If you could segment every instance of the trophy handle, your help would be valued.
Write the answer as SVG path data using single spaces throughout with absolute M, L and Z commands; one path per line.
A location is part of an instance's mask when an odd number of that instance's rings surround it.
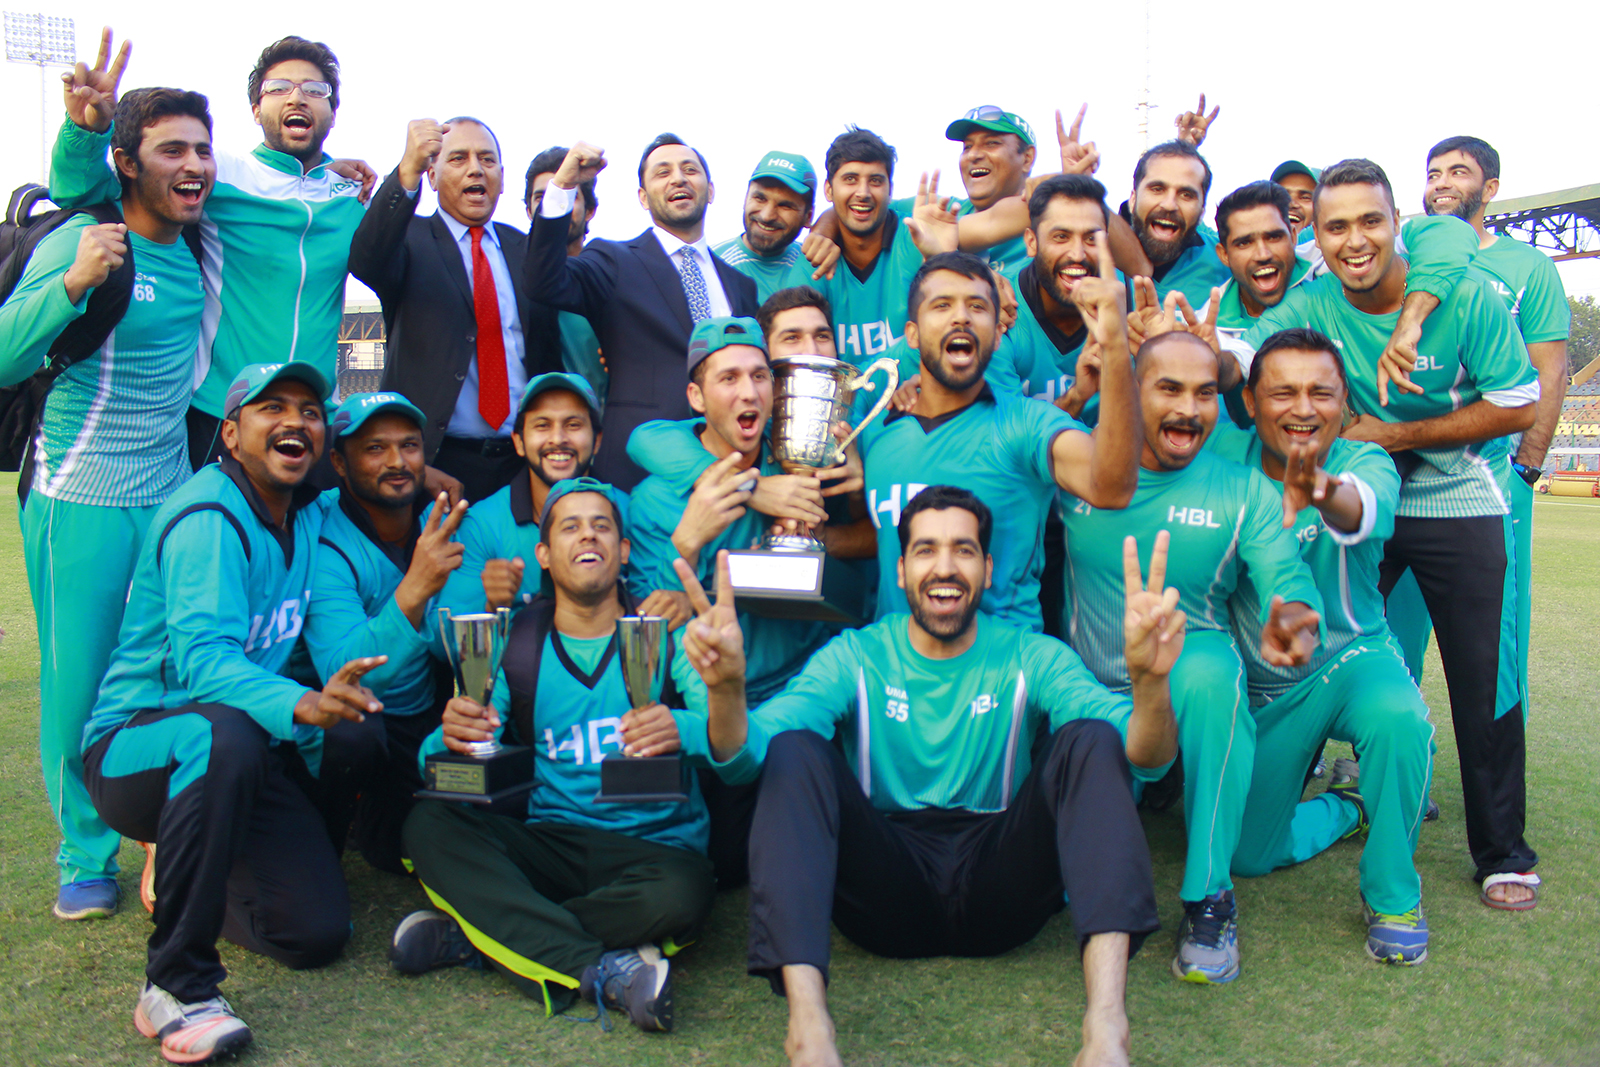
M 872 374 L 881 368 L 886 372 L 888 383 L 884 391 L 867 415 L 836 448 L 835 465 L 845 462 L 845 450 L 863 430 L 865 426 L 876 418 L 892 400 L 899 383 L 899 365 L 897 359 L 886 356 L 875 361 L 851 379 L 849 385 L 852 390 L 862 387 L 870 389 L 875 388 L 870 381 Z
M 454 658 L 452 654 L 448 628 L 451 614 L 448 608 L 440 607 L 435 611 L 437 624 L 443 650 L 448 661 L 454 666 Z

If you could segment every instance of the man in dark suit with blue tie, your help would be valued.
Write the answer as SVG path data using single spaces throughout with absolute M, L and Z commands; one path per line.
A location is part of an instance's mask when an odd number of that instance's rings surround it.
M 652 226 L 629 241 L 592 240 L 577 257 L 567 257 L 568 223 L 579 184 L 592 180 L 608 164 L 601 149 L 581 142 L 574 145 L 550 181 L 532 225 L 525 267 L 527 296 L 538 303 L 584 315 L 592 323 L 609 368 L 610 384 L 594 476 L 630 490 L 645 474 L 626 457 L 625 447 L 634 427 L 652 419 L 689 419 L 685 354 L 693 324 L 714 316 L 753 316 L 759 306 L 755 282 L 713 255 L 704 236 L 704 216 L 714 192 L 703 157 L 673 134 L 661 134 L 647 147 L 639 165 L 639 202 L 650 213 Z
M 504 183 L 500 147 L 492 131 L 479 120 L 461 116 L 442 125 L 426 119 L 410 122 L 405 155 L 374 196 L 351 244 L 349 271 L 378 294 L 384 306 L 388 354 L 381 388 L 404 395 L 425 412 L 424 441 L 428 464 L 462 481 L 463 495 L 473 502 L 491 496 L 527 466 L 511 442 L 512 424 L 527 380 L 561 365 L 555 310 L 529 301 L 520 282 L 528 238 L 514 227 L 491 222 Z M 439 210 L 431 216 L 415 216 L 423 174 L 438 194 Z

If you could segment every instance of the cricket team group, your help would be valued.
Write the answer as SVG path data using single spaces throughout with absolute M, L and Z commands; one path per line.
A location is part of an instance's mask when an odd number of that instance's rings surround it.
M 1127 962 L 1160 924 L 1140 809 L 1181 804 L 1187 840 L 1171 971 L 1181 981 L 1227 984 L 1242 973 L 1235 876 L 1259 877 L 1359 837 L 1360 899 L 1330 902 L 1330 922 L 1363 924 L 1373 961 L 1421 965 L 1429 936 L 1414 853 L 1430 803 L 1435 727 L 1417 685 L 1431 628 L 1443 663 L 1465 797 L 1439 830 L 1464 824 L 1476 890 L 1489 908 L 1533 909 L 1541 886 L 1524 832 L 1530 501 L 1564 394 L 1568 304 L 1545 255 L 1484 228 L 1501 161 L 1483 139 L 1454 135 L 1414 154 L 1424 213 L 1403 223 L 1390 178 L 1372 161 L 1295 162 L 1219 197 L 1201 146 L 1219 114 L 1203 102 L 1136 162 L 1120 208 L 1107 199 L 1097 147 L 1057 114 L 1058 169 L 1022 116 L 980 105 L 947 126 L 966 196 L 939 195 L 937 173 L 894 200 L 895 148 L 855 125 L 828 144 L 820 171 L 789 145 L 761 156 L 744 187 L 743 233 L 708 245 L 711 168 L 693 144 L 663 133 L 639 155 L 637 197 L 650 225 L 632 241 L 587 240 L 608 155 L 586 142 L 541 152 L 525 170 L 526 230 L 492 220 L 511 166 L 484 119 L 413 120 L 389 174 L 323 151 L 341 99 L 338 60 L 325 44 L 289 36 L 266 47 L 247 80 L 262 143 L 240 155 L 213 144 L 207 98 L 190 90 L 118 87 L 131 50 L 103 33 L 98 61 L 67 73 L 46 218 L 0 311 L 0 384 L 46 387 L 22 463 L 20 516 L 41 652 L 41 761 L 61 839 L 56 916 L 72 921 L 116 912 L 121 838 L 145 843 L 140 896 L 155 921 L 133 1022 L 172 1063 L 200 1063 L 245 1046 L 252 1032 L 221 994 L 220 937 L 297 969 L 329 964 L 354 932 L 342 852 L 416 882 L 419 905 L 393 930 L 391 965 L 409 976 L 448 966 L 491 968 L 550 1012 L 671 1030 L 673 956 L 691 951 L 719 889 L 749 884 L 749 970 L 787 999 L 792 1064 L 841 1063 L 827 1001 L 831 927 L 881 957 L 986 956 L 1019 947 L 1067 908 L 1086 986 L 1080 1065 L 1128 1062 Z M 813 534 L 867 597 L 861 625 L 798 619 L 737 602 L 727 557 L 772 533 Z M 834 467 L 785 469 L 773 451 L 774 363 L 798 355 L 880 367 L 858 392 Z M 514 809 L 416 797 L 426 759 L 492 740 L 534 749 L 534 787 Z M 334 373 L 347 274 L 380 295 L 388 346 L 382 391 L 337 396 Z M 512 610 L 509 639 L 489 704 L 457 693 L 436 615 Z M 688 800 L 597 804 L 603 757 L 682 754 Z M 623 682 L 617 620 L 642 614 L 670 619 L 669 664 L 659 703 L 635 707 Z M 1329 740 L 1349 743 L 1356 759 L 1323 759 Z M 437 213 L 417 213 L 423 181 L 437 194 Z

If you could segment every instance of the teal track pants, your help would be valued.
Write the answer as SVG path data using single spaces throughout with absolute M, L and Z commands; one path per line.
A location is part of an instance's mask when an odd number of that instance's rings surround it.
M 82 734 L 117 641 L 133 569 L 155 507 L 125 508 L 86 505 L 57 500 L 31 491 L 21 513 L 26 568 L 35 611 L 40 649 L 40 756 L 48 797 L 63 837 L 57 857 L 61 884 L 116 874 L 120 835 L 104 824 L 83 786 Z
M 1248 709 L 1244 668 L 1231 634 L 1210 630 L 1191 630 L 1185 636 L 1183 649 L 1169 679 L 1185 779 L 1184 796 L 1188 840 L 1185 873 L 1180 890 L 1181 899 L 1192 902 L 1231 887 L 1230 866 L 1237 844 L 1255 756 L 1256 724 Z
M 1513 474 L 1502 486 L 1511 508 L 1508 536 L 1512 551 L 1508 554 L 1512 580 L 1508 584 L 1514 589 L 1516 657 L 1503 662 L 1516 664 L 1514 678 L 1508 675 L 1508 667 L 1502 667 L 1497 714 L 1502 714 L 1520 698 L 1525 718 L 1530 708 L 1528 685 L 1529 637 L 1531 629 L 1531 547 L 1535 490 Z M 1385 612 L 1389 625 L 1396 638 L 1407 667 L 1418 686 L 1422 682 L 1426 652 L 1433 626 L 1414 574 L 1407 570 L 1387 597 Z
M 1317 672 L 1271 703 L 1255 709 L 1256 741 L 1254 772 L 1244 813 L 1241 839 L 1231 867 L 1235 875 L 1256 876 L 1315 857 L 1358 825 L 1355 807 L 1326 792 L 1302 803 L 1305 771 L 1324 741 L 1330 738 L 1351 743 L 1360 762 L 1360 789 L 1371 825 L 1359 863 L 1362 896 L 1381 914 L 1401 914 L 1421 902 L 1421 885 L 1413 858 L 1426 806 L 1431 774 L 1434 729 L 1428 711 L 1395 646 L 1386 639 L 1370 638 L 1355 642 Z

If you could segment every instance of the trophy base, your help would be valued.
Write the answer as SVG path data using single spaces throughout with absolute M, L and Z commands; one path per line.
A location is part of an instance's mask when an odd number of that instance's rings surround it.
M 510 816 L 521 819 L 528 816 L 528 797 L 534 787 L 531 781 L 518 786 L 512 786 L 492 794 L 472 794 L 424 789 L 415 791 L 412 796 L 419 800 L 428 799 L 467 803 L 484 808 L 490 813 Z
M 415 794 L 433 799 L 452 799 L 477 804 L 493 804 L 496 797 L 503 797 L 514 791 L 531 789 L 534 776 L 534 751 L 526 746 L 505 746 L 487 757 L 466 755 L 448 751 L 426 757 L 424 768 L 425 789 Z
M 679 754 L 648 757 L 631 757 L 613 752 L 602 758 L 600 791 L 595 798 L 598 803 L 631 804 L 658 803 L 680 803 L 688 800 L 687 768 Z
M 859 627 L 868 617 L 868 582 L 855 562 L 831 558 L 821 551 L 767 550 L 763 548 L 729 552 L 730 573 L 738 610 L 767 617 L 809 621 L 824 621 Z

